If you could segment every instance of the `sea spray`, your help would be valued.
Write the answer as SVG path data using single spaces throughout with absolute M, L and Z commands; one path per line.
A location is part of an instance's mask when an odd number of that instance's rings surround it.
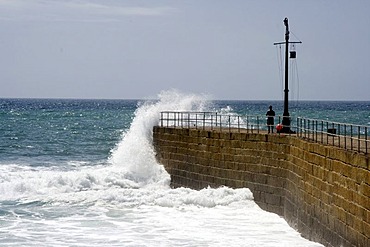
M 157 179 L 164 179 L 163 174 L 166 174 L 163 167 L 157 163 L 152 143 L 153 127 L 159 123 L 160 113 L 162 111 L 203 111 L 207 104 L 207 98 L 203 95 L 185 95 L 173 90 L 173 91 L 160 92 L 158 101 L 150 101 L 142 103 L 140 107 L 135 112 L 135 116 L 132 122 L 129 130 L 123 133 L 122 140 L 112 152 L 110 159 L 110 162 L 115 165 L 124 168 L 128 173 L 132 175 L 132 179 L 143 181 Z
M 219 108 L 210 108 L 209 103 L 203 96 L 185 95 L 173 91 L 161 93 L 158 100 L 140 103 L 121 101 L 110 102 L 113 107 L 103 109 L 84 100 L 68 101 L 63 99 L 58 107 L 52 107 L 55 123 L 62 127 L 67 122 L 78 122 L 84 131 L 82 135 L 76 135 L 67 131 L 67 135 L 61 136 L 56 133 L 56 129 L 47 127 L 50 122 L 50 117 L 38 118 L 43 112 L 33 111 L 36 123 L 45 126 L 42 130 L 55 135 L 56 141 L 65 143 L 71 151 L 59 157 L 58 148 L 48 148 L 53 142 L 39 137 L 38 131 L 32 131 L 28 125 L 17 125 L 17 129 L 6 120 L 2 126 L 12 126 L 1 139 L 0 172 L 0 245 L 9 246 L 152 246 L 272 246 L 294 246 L 311 247 L 320 245 L 302 239 L 297 232 L 293 231 L 281 217 L 261 210 L 255 203 L 251 192 L 247 188 L 233 189 L 225 187 L 194 190 L 187 188 L 170 189 L 169 185 L 169 176 L 155 160 L 152 144 L 152 126 L 158 124 L 160 110 L 179 111 L 204 111 L 215 110 L 220 112 Z M 26 144 L 32 146 L 40 143 L 41 150 L 40 155 L 24 156 L 23 149 L 15 148 L 15 145 L 23 146 L 21 132 L 26 132 L 28 137 Z M 70 114 L 60 118 L 67 110 L 72 113 L 90 112 L 77 119 Z M 55 100 L 37 101 L 40 105 L 50 104 L 54 105 Z M 92 122 L 102 131 L 98 136 L 95 128 L 88 128 Z M 103 146 L 105 155 L 95 156 L 94 151 L 100 152 Z M 20 102 L 21 106 L 27 108 L 30 100 Z M 136 162 L 136 166 L 145 165 L 141 168 L 133 166 L 126 159 Z M 12 116 L 17 122 L 24 116 Z M 13 136 L 18 136 L 19 140 L 7 140 Z M 120 147 L 131 147 L 130 152 Z M 91 141 L 85 142 L 85 134 Z M 227 108 L 225 112 L 232 112 L 231 108 Z M 145 149 L 149 154 L 139 151 Z M 94 148 L 85 148 L 95 144 Z
M 95 194 L 100 194 L 96 191 L 105 191 L 114 188 L 131 188 L 136 189 L 148 185 L 152 187 L 161 186 L 169 187 L 170 178 L 168 174 L 161 165 L 157 163 L 152 142 L 152 130 L 153 126 L 159 123 L 160 112 L 165 110 L 180 111 L 189 111 L 193 110 L 198 111 L 205 109 L 207 98 L 202 95 L 185 95 L 175 91 L 167 91 L 160 94 L 158 100 L 145 101 L 140 103 L 136 109 L 129 130 L 124 130 L 121 140 L 114 149 L 112 149 L 111 155 L 106 164 L 83 163 L 83 166 L 78 165 L 68 166 L 56 164 L 43 167 L 41 166 L 36 169 L 29 166 L 14 164 L 0 167 L 0 171 L 3 170 L 0 175 L 0 191 L 2 199 L 11 200 L 15 200 L 23 198 L 38 200 L 49 200 L 53 201 L 64 198 L 67 201 L 78 201 L 77 195 L 73 195 L 74 199 L 69 198 L 71 193 L 80 193 L 79 196 L 83 196 L 88 191 L 94 191 Z M 70 161 L 71 164 L 80 164 L 75 162 Z M 90 197 L 90 199 L 97 196 Z

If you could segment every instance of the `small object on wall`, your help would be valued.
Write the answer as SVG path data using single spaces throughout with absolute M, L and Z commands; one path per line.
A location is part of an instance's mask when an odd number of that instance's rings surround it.
M 276 129 L 278 133 L 283 129 L 283 125 L 281 124 L 277 124 L 276 127 Z

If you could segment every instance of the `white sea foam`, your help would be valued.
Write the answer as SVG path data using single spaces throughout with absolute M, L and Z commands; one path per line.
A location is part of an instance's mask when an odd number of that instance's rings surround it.
M 158 100 L 145 102 L 140 105 L 135 112 L 134 118 L 129 129 L 122 134 L 122 139 L 112 151 L 111 156 L 107 164 L 90 166 L 85 162 L 72 161 L 67 163 L 70 169 L 66 170 L 58 166 L 33 168 L 28 166 L 16 165 L 12 165 L 0 166 L 0 192 L 4 200 L 15 200 L 21 198 L 40 197 L 45 198 L 49 197 L 64 198 L 70 196 L 69 194 L 84 191 L 94 191 L 95 194 L 100 194 L 96 191 L 105 191 L 112 188 L 141 188 L 148 185 L 169 188 L 169 174 L 164 170 L 163 166 L 157 163 L 152 143 L 152 130 L 154 125 L 158 124 L 161 111 L 165 110 L 200 111 L 204 110 L 207 104 L 207 98 L 203 95 L 185 95 L 176 91 L 161 92 Z
M 135 117 L 132 122 L 129 130 L 123 134 L 122 140 L 113 151 L 110 160 L 111 163 L 124 169 L 128 172 L 131 173 L 133 178 L 143 180 L 151 179 L 160 177 L 165 172 L 162 166 L 158 165 L 156 161 L 152 143 L 153 133 L 152 131 L 153 127 L 159 123 L 160 113 L 162 111 L 201 111 L 205 109 L 207 99 L 205 96 L 191 95 L 185 95 L 175 91 L 163 92 L 159 95 L 159 100 L 155 102 L 143 103 L 135 112 Z
M 20 165 L 0 165 L 0 245 L 9 246 L 191 246 L 298 246 L 306 247 L 319 246 L 300 237 L 281 217 L 261 210 L 254 202 L 252 194 L 248 188 L 234 189 L 223 187 L 217 189 L 207 188 L 197 191 L 186 188 L 169 189 L 169 175 L 156 160 L 152 144 L 152 127 L 158 123 L 159 111 L 166 110 L 203 111 L 207 106 L 204 96 L 184 95 L 175 91 L 161 93 L 158 101 L 143 104 L 137 109 L 129 130 L 123 132 L 122 139 L 112 151 L 110 159 L 106 164 L 90 165 L 73 161 L 70 169 L 60 168 L 56 165 L 36 168 Z

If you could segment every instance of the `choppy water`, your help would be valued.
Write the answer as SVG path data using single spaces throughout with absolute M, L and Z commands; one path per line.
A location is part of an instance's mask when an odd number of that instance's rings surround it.
M 169 176 L 162 166 L 156 162 L 152 142 L 152 126 L 159 123 L 159 112 L 165 110 L 225 110 L 242 114 L 264 114 L 269 104 L 274 104 L 277 113 L 282 107 L 282 102 L 218 101 L 206 101 L 202 96 L 186 95 L 175 92 L 163 92 L 156 101 L 111 100 L 0 99 L 0 246 L 226 246 L 322 246 L 304 239 L 277 215 L 263 211 L 253 202 L 253 196 L 248 189 L 210 188 L 197 191 L 186 188 L 171 189 Z M 319 116 L 335 120 L 363 124 L 370 123 L 369 102 L 302 102 L 293 112 L 300 111 L 301 115 Z

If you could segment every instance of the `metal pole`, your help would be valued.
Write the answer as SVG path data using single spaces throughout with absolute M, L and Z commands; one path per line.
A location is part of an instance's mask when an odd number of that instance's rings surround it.
M 203 113 L 203 131 L 205 128 L 205 120 L 206 116 L 205 118 L 205 113 Z
M 222 132 L 222 118 L 221 120 L 222 115 L 218 116 L 220 117 L 220 123 L 219 124 L 220 128 L 220 132 Z
M 289 90 L 288 87 L 288 63 L 289 63 L 288 59 L 289 50 L 288 52 L 289 47 L 288 47 L 290 43 L 302 43 L 301 41 L 293 42 L 289 42 L 289 37 L 290 33 L 289 29 L 288 18 L 285 18 L 283 21 L 286 28 L 285 37 L 285 42 L 280 42 L 274 43 L 274 45 L 278 45 L 285 44 L 285 78 L 284 99 L 284 109 L 282 122 L 283 128 L 280 132 L 283 133 L 295 133 L 295 132 L 291 130 L 290 126 L 291 122 L 290 116 L 288 108 L 289 108 L 288 97 Z
M 360 153 L 360 126 L 358 126 L 358 150 Z
M 299 138 L 300 134 L 300 119 L 298 116 L 296 122 L 297 120 L 297 135 Z
M 229 118 L 231 118 L 229 114 L 228 120 L 229 124 L 228 122 L 229 128 L 229 134 L 231 131 L 231 119 Z
M 321 143 L 324 143 L 323 139 L 324 131 L 324 123 L 325 122 L 321 121 Z
M 367 155 L 368 151 L 368 144 L 367 141 L 368 143 L 367 133 L 368 129 L 367 131 L 367 127 L 365 127 L 365 152 Z
M 317 139 L 318 135 L 318 122 L 319 121 L 315 120 L 315 142 L 319 141 L 317 140 L 318 138 Z
M 329 144 L 329 133 L 328 135 L 329 124 L 330 123 L 326 122 L 326 129 L 327 135 L 326 133 L 327 138 L 326 143 Z
M 335 137 L 336 133 L 335 135 L 333 131 L 332 135 L 333 139 L 332 137 L 332 145 L 334 146 L 335 145 L 334 140 L 335 142 Z M 334 123 L 332 123 L 332 129 L 334 129 L 335 125 L 334 127 Z
M 198 119 L 197 121 L 198 117 L 198 115 L 199 114 L 195 113 L 196 118 L 195 119 L 195 127 L 197 130 Z
M 350 127 L 351 131 L 351 136 L 350 134 L 351 138 L 350 141 L 351 139 L 351 150 L 353 150 L 353 125 L 350 125 L 351 129 Z
M 240 132 L 240 116 L 238 116 L 238 132 Z
M 249 117 L 248 115 L 246 119 L 247 125 L 247 133 L 249 133 Z
M 344 128 L 344 146 L 346 150 L 347 147 L 347 126 L 345 123 Z
M 338 146 L 341 147 L 341 137 L 340 139 L 341 134 L 340 130 L 341 126 L 339 122 L 337 125 L 338 133 L 337 131 L 338 137 Z
M 288 18 L 285 18 L 284 20 L 284 24 L 286 28 L 285 37 L 285 79 L 284 98 L 284 106 L 283 119 L 282 123 L 283 127 L 282 132 L 286 133 L 290 132 L 290 120 L 288 108 L 288 95 L 289 91 L 288 86 L 288 62 L 289 36 L 289 29 Z

